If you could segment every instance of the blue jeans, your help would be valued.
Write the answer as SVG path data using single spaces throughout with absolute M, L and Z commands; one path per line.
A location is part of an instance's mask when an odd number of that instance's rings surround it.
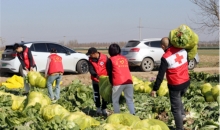
M 60 82 L 62 78 L 61 74 L 54 74 L 56 75 L 52 75 L 48 76 L 47 83 L 47 85 L 49 96 L 52 100 L 58 100 L 60 97 Z M 54 81 L 56 81 L 55 90 L 55 94 L 54 96 L 52 85 Z

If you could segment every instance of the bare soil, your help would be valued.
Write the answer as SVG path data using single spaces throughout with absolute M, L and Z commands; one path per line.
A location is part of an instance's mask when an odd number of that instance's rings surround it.
M 71 84 L 72 81 L 77 79 L 80 80 L 81 80 L 81 82 L 87 85 L 91 85 L 90 73 L 89 75 L 89 73 L 85 74 L 81 74 L 67 73 L 68 74 L 64 74 L 62 80 L 63 81 L 62 86 L 66 86 L 70 84 Z M 139 71 L 135 72 L 131 72 L 132 75 L 142 79 L 145 79 L 156 78 L 158 72 L 156 69 L 155 71 L 147 72 L 141 72 Z M 206 72 L 211 74 L 218 73 L 219 73 L 219 67 L 207 67 L 205 68 L 195 68 L 194 71 L 197 72 Z M 5 82 L 7 78 L 12 76 L 12 74 L 4 74 L 0 76 L 0 83 L 3 82 Z

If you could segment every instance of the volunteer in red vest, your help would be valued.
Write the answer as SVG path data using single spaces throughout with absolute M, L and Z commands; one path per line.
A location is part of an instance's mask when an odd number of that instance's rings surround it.
M 154 96 L 156 95 L 156 92 L 159 88 L 164 77 L 164 76 L 166 72 L 166 77 L 168 82 L 169 94 L 171 105 L 171 110 L 175 120 L 176 130 L 183 130 L 183 119 L 185 119 L 184 105 L 183 105 L 181 97 L 183 96 L 187 89 L 190 84 L 190 80 L 188 72 L 188 68 L 187 53 L 185 49 L 177 48 L 170 46 L 170 43 L 169 38 L 166 37 L 161 39 L 161 46 L 162 48 L 165 52 L 162 57 L 161 59 L 161 63 L 157 77 L 151 95 Z
M 107 55 L 101 53 L 97 51 L 97 49 L 93 47 L 92 47 L 90 48 L 89 48 L 87 53 L 85 54 L 89 55 L 89 71 L 91 75 L 92 85 L 93 85 L 94 99 L 95 104 L 97 109 L 96 111 L 98 115 L 102 115 L 107 116 L 108 114 L 107 109 L 106 111 L 107 106 L 107 102 L 102 98 L 102 101 L 100 101 L 99 85 L 98 86 L 99 80 L 99 76 L 103 76 L 101 75 L 107 76 L 107 72 L 106 67 L 108 58 Z
M 122 92 L 124 92 L 125 100 L 126 98 L 126 103 L 128 107 L 130 114 L 135 114 L 134 104 L 133 99 L 133 86 L 132 77 L 129 68 L 128 62 L 126 58 L 120 54 L 121 52 L 121 50 L 118 44 L 111 44 L 109 47 L 108 52 L 110 56 L 111 56 L 109 61 L 108 62 L 107 68 L 110 82 L 112 85 L 112 99 L 114 111 L 114 113 L 120 113 L 119 99 Z
M 22 94 L 26 94 L 30 91 L 30 87 L 28 83 L 26 83 L 25 77 L 26 77 L 28 72 L 31 71 L 36 71 L 36 65 L 33 58 L 32 54 L 28 47 L 25 46 L 21 44 L 15 43 L 14 45 L 14 49 L 17 53 L 17 56 L 20 62 L 23 69 L 24 85 L 25 92 Z
M 62 57 L 56 54 L 57 52 L 57 50 L 53 48 L 51 49 L 51 53 L 49 57 L 48 58 L 46 67 L 45 72 L 45 77 L 47 77 L 47 85 L 49 96 L 51 99 L 54 104 L 60 97 L 60 84 L 62 77 L 62 76 L 64 72 L 62 60 Z M 56 82 L 55 89 L 55 93 L 54 95 L 52 85 L 55 80 Z

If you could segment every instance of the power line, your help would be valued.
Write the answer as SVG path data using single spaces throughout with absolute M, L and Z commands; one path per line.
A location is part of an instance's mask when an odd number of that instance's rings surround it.
M 66 37 L 66 36 L 62 36 L 64 37 L 64 46 L 65 44 L 66 39 L 65 41 Z
M 24 37 L 22 35 L 21 40 L 22 41 L 24 41 Z

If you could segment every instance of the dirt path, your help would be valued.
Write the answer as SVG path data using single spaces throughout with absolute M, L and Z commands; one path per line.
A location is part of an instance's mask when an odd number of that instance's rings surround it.
M 202 72 L 200 71 L 211 73 L 219 73 L 219 67 L 207 67 L 205 68 L 195 68 L 194 71 L 197 72 Z
M 81 80 L 84 84 L 89 85 L 91 84 L 90 75 L 89 73 L 85 74 L 65 74 L 62 79 L 63 83 L 62 86 L 66 86 L 70 84 L 73 80 L 77 79 Z M 145 79 L 156 78 L 158 71 L 154 71 L 150 72 L 131 72 L 132 74 L 133 75 L 140 78 Z M 210 68 L 206 67 L 208 68 L 195 68 L 194 71 L 197 72 L 203 72 L 201 71 L 213 74 L 215 73 L 219 73 L 219 67 L 208 67 Z M 13 76 L 9 74 L 8 75 L 2 76 L 0 78 L 0 83 L 6 81 L 7 78 Z

